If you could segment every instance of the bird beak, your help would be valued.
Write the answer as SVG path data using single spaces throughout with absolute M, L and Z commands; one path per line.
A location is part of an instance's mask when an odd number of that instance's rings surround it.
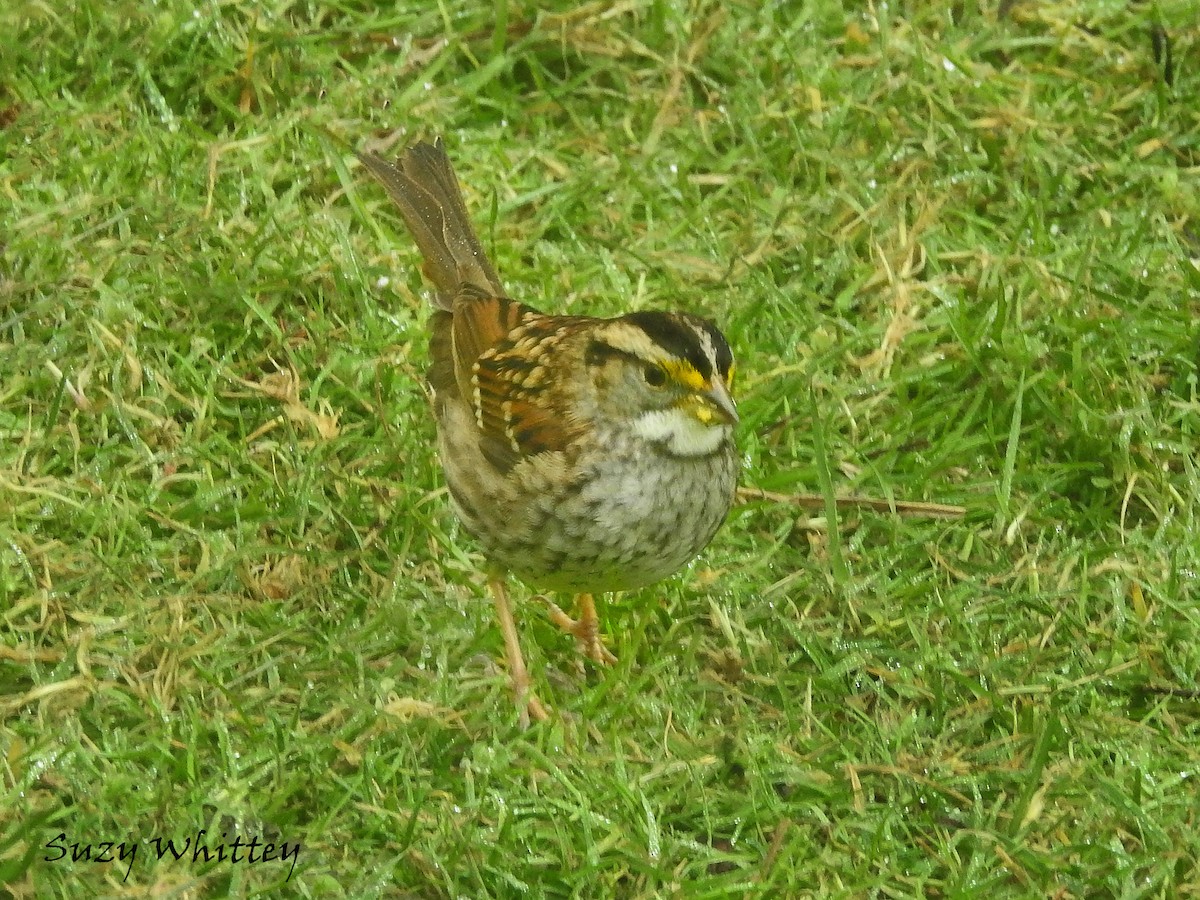
M 711 388 L 701 394 L 707 402 L 707 406 L 711 407 L 717 418 L 726 424 L 736 425 L 740 420 L 735 404 L 728 388 L 720 377 L 714 374 L 711 381 Z

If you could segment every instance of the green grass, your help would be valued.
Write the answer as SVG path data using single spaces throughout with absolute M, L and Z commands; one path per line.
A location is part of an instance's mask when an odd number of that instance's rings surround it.
M 423 3 L 103 3 L 5 5 L 0 77 L 0 882 L 13 896 L 602 896 L 1173 897 L 1200 892 L 1200 607 L 1199 603 L 1200 79 L 1192 2 L 892 4 L 885 18 L 833 3 L 601 2 L 549 15 L 528 4 Z M 832 492 L 962 504 L 967 516 L 950 522 L 843 509 L 836 526 L 779 503 L 742 506 L 689 572 L 601 609 L 617 667 L 579 674 L 572 645 L 516 587 L 525 650 L 555 721 L 518 729 L 479 556 L 446 507 L 423 390 L 426 303 L 414 248 L 383 193 L 354 162 L 349 147 L 444 134 L 484 240 L 512 294 L 548 310 L 609 314 L 644 307 L 688 308 L 722 322 L 739 358 L 744 484 L 781 492 Z M 302 843 L 298 864 L 156 860 L 152 840 L 194 838 Z M 58 833 L 69 843 L 138 842 L 132 866 L 45 858 Z M 1154 24 L 1173 38 L 1173 88 L 1150 49 Z

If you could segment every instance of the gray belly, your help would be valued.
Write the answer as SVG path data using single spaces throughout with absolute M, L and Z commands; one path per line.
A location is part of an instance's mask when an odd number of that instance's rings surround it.
M 626 448 L 631 454 L 613 454 L 581 470 L 561 460 L 537 458 L 521 462 L 502 485 L 495 485 L 491 502 L 471 502 L 478 493 L 454 488 L 468 472 L 446 473 L 457 511 L 467 530 L 478 540 L 490 561 L 536 589 L 596 593 L 636 589 L 656 582 L 679 570 L 709 543 L 731 506 L 736 484 L 736 455 L 731 444 L 708 457 L 695 458 L 645 456 L 645 448 Z M 564 468 L 571 471 L 572 478 L 563 479 Z

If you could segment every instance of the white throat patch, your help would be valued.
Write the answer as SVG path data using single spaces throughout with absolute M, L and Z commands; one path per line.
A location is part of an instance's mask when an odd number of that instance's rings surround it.
M 664 443 L 670 453 L 677 456 L 694 457 L 712 455 L 728 438 L 730 430 L 728 425 L 704 425 L 693 416 L 682 410 L 675 408 L 644 413 L 633 422 L 633 432 L 649 442 Z

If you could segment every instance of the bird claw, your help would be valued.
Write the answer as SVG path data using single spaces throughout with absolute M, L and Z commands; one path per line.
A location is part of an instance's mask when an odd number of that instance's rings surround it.
M 518 724 L 523 729 L 528 729 L 531 719 L 540 722 L 548 721 L 550 717 L 548 709 L 529 689 L 529 685 L 521 686 L 514 685 L 515 698 L 518 709 Z
M 598 619 L 595 614 L 594 606 L 589 602 L 584 602 L 581 616 L 577 620 L 571 617 L 551 601 L 547 600 L 550 620 L 563 630 L 575 637 L 583 654 L 598 664 L 605 665 L 613 665 L 618 661 L 616 656 L 605 647 L 600 634 Z

